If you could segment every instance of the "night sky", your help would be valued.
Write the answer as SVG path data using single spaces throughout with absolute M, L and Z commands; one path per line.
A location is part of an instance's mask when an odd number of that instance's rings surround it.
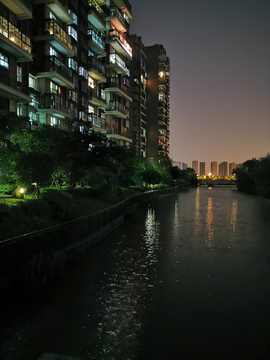
M 131 0 L 133 15 L 130 33 L 142 36 L 144 45 L 163 44 L 171 61 L 171 91 L 170 158 L 191 164 L 192 160 L 206 161 L 206 171 L 210 172 L 210 162 L 215 160 L 219 163 L 223 161 L 240 163 L 253 157 L 260 158 L 270 152 L 270 0 Z

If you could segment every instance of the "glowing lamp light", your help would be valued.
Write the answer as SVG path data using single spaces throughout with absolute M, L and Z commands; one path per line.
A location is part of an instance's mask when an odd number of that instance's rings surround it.
M 22 194 L 24 193 L 24 189 L 22 187 L 20 190 L 21 195 Z
M 207 175 L 210 176 L 211 176 L 211 172 Z

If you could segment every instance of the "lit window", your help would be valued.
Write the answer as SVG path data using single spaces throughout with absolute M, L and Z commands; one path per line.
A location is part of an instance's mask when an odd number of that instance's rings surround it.
M 79 75 L 85 77 L 87 80 L 88 76 L 88 71 L 82 67 L 79 67 Z
M 50 92 L 56 94 L 61 94 L 61 90 L 60 86 L 59 86 L 52 82 L 50 82 Z
M 94 113 L 94 107 L 89 105 L 88 108 L 88 113 Z
M 50 19 L 57 20 L 56 16 L 51 12 L 50 11 L 50 16 L 49 14 Z
M 94 79 L 89 76 L 88 79 L 88 86 L 92 88 L 93 90 L 95 86 L 95 84 Z
M 74 24 L 78 25 L 77 24 L 77 15 L 75 14 L 70 10 L 68 10 L 68 12 L 71 16 L 73 19 Z
M 77 41 L 77 32 L 72 26 L 68 26 L 68 34 L 72 37 Z
M 0 66 L 4 67 L 8 69 L 9 69 L 9 64 L 8 57 L 4 55 L 1 53 L 0 54 Z
M 54 117 L 51 117 L 50 120 L 50 125 L 53 126 L 57 126 L 58 124 L 58 119 Z
M 73 58 L 68 58 L 68 67 L 73 69 L 74 70 L 78 71 L 78 66 L 77 62 L 72 59 Z
M 37 90 L 37 79 L 31 75 L 29 75 L 29 88 L 33 88 L 33 89 Z
M 59 54 L 58 53 L 54 48 L 50 47 L 50 55 L 53 56 L 59 57 Z
M 17 82 L 22 82 L 22 68 L 18 66 L 17 67 Z

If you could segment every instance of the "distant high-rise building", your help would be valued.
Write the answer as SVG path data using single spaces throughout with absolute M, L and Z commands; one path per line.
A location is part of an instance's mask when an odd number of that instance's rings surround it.
M 147 157 L 152 158 L 156 157 L 158 154 L 169 155 L 169 150 L 170 146 L 169 141 L 170 130 L 169 132 L 170 114 L 170 104 L 169 100 L 170 92 L 170 60 L 163 45 L 156 44 L 154 45 L 145 47 L 147 74 L 147 89 L 148 93 L 147 100 Z
M 198 160 L 193 160 L 192 163 L 192 170 L 193 168 L 195 172 L 198 176 Z
M 228 175 L 228 164 L 227 162 L 223 162 L 219 164 L 219 176 L 220 176 L 224 177 Z
M 200 176 L 204 176 L 205 174 L 205 162 L 200 162 Z
M 233 163 L 229 163 L 229 176 L 232 176 L 232 172 L 237 166 L 235 162 L 231 162 Z
M 211 164 L 211 175 L 217 176 L 218 174 L 217 167 L 217 163 L 216 161 L 212 161 Z
M 173 161 L 173 165 L 179 167 L 180 170 L 186 170 L 187 168 L 187 164 L 179 161 Z

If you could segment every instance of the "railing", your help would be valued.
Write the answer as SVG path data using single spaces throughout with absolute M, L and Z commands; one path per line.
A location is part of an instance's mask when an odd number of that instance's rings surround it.
M 127 67 L 126 66 L 125 62 L 116 54 L 110 54 L 109 58 L 109 62 L 113 64 L 117 64 L 124 72 L 129 74 L 129 71 Z
M 94 11 L 101 19 L 101 20 L 105 22 L 106 20 L 106 16 L 102 9 L 100 7 L 95 0 L 88 0 L 88 2 L 90 9 Z
M 0 33 L 18 46 L 23 50 L 28 53 L 31 54 L 30 38 L 25 35 L 9 22 L 4 17 L 0 16 Z
M 78 244 L 87 236 L 95 234 L 105 226 L 111 223 L 127 212 L 127 208 L 139 202 L 148 200 L 163 196 L 177 192 L 177 188 L 171 188 L 169 189 L 150 191 L 134 195 L 117 204 L 96 213 L 89 215 L 61 224 L 41 230 L 5 240 L 0 241 L 0 269 L 2 275 L 10 277 L 14 270 L 21 272 L 26 263 L 36 254 L 42 254 L 45 259 L 52 254 Z
M 109 130 L 108 129 L 107 134 L 114 134 L 119 135 L 125 137 L 127 137 L 127 132 L 122 132 L 121 130 L 115 129 L 111 129 L 113 130 Z
M 104 76 L 106 76 L 106 73 L 105 66 L 92 56 L 90 57 L 88 57 L 88 69 L 92 68 L 96 70 L 101 74 Z
M 106 123 L 105 119 L 102 118 L 94 114 L 89 114 L 89 120 L 92 124 L 94 126 L 105 129 L 106 127 Z
M 90 29 L 87 30 L 87 35 L 89 35 L 94 43 L 96 43 L 98 46 L 104 50 L 105 50 L 105 43 L 103 39 L 102 41 L 102 39 L 94 30 Z
M 130 25 L 129 24 L 125 18 L 123 16 L 117 7 L 113 7 L 111 8 L 110 17 L 115 16 L 116 16 L 125 28 L 126 28 Z
M 110 30 L 109 37 L 109 38 L 107 39 L 112 40 L 110 39 L 117 40 L 128 54 L 132 57 L 132 49 L 131 47 L 124 37 L 115 29 L 114 30 Z
M 63 98 L 56 94 L 50 93 L 44 93 L 42 99 L 40 106 L 42 109 L 55 109 L 63 112 L 69 115 L 70 115 L 70 106 L 69 101 Z
M 55 56 L 45 56 L 44 59 L 45 59 L 44 64 L 44 71 L 55 71 L 66 78 L 70 81 L 72 82 L 72 70 L 59 59 Z
M 117 101 L 110 101 L 109 103 L 109 107 L 105 110 L 108 111 L 115 110 L 121 112 L 121 113 L 126 114 L 126 107 L 122 104 Z
M 52 19 L 50 19 L 45 21 L 45 30 L 50 32 L 49 33 L 49 34 L 57 36 L 71 51 L 73 51 L 73 47 L 71 42 L 71 38 L 65 30 L 58 24 L 56 20 Z

